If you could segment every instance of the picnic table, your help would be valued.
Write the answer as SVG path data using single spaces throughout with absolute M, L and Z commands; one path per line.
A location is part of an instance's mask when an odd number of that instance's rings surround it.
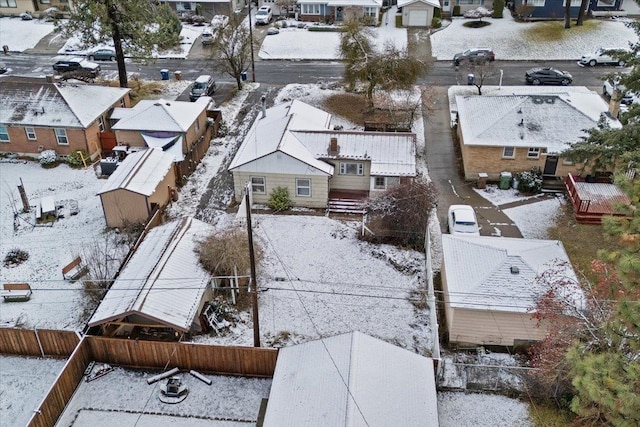
M 28 301 L 32 293 L 29 283 L 5 283 L 2 290 L 0 294 L 6 302 L 15 301 Z

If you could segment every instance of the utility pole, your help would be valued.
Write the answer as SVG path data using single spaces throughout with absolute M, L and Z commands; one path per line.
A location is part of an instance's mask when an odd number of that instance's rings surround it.
M 250 261 L 252 289 L 252 299 L 253 309 L 252 314 L 253 320 L 254 342 L 254 347 L 261 347 L 260 340 L 259 324 L 258 301 L 258 289 L 256 275 L 256 271 L 255 258 L 252 233 L 251 210 L 250 195 L 251 187 L 248 183 L 245 187 L 245 193 L 246 215 L 248 238 Z
M 22 179 L 21 177 L 20 179 L 20 185 L 18 185 L 18 190 L 21 197 L 22 202 L 23 206 L 23 212 L 26 212 L 25 213 L 30 211 L 30 207 Z
M 253 39 L 252 30 L 251 7 L 251 4 L 253 0 L 249 0 L 248 5 L 249 27 L 250 36 L 251 58 L 252 76 L 252 80 L 255 84 L 256 80 L 255 72 L 254 55 Z

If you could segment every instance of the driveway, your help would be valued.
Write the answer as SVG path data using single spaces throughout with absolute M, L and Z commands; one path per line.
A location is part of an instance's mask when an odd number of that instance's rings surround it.
M 446 232 L 448 207 L 453 204 L 465 204 L 473 206 L 476 212 L 481 230 L 481 235 L 491 236 L 522 237 L 520 231 L 510 218 L 499 209 L 473 190 L 474 182 L 465 182 L 460 176 L 458 169 L 459 158 L 457 159 L 452 130 L 450 126 L 450 118 L 447 87 L 432 87 L 435 94 L 435 100 L 432 104 L 432 111 L 423 111 L 425 134 L 425 139 L 427 166 L 430 176 L 439 191 L 437 212 L 442 231 Z

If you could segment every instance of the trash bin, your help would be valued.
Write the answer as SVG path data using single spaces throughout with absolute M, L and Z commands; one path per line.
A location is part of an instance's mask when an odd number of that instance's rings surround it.
M 160 71 L 162 79 L 163 80 L 169 80 L 169 70 L 167 69 L 161 69 Z
M 247 74 L 246 72 L 242 72 L 241 75 L 241 79 L 242 81 L 246 81 L 247 79 Z
M 513 176 L 512 184 L 511 187 L 516 190 L 518 189 L 519 185 L 519 177 L 517 174 Z
M 488 178 L 488 174 L 486 173 L 478 173 L 477 188 L 480 189 L 485 189 L 486 187 L 487 182 Z
M 499 188 L 503 190 L 506 190 L 510 188 L 511 180 L 512 176 L 511 172 L 501 172 L 500 175 Z
M 7 55 L 9 53 L 9 49 L 8 45 L 3 45 L 2 48 L 5 55 Z
M 175 79 L 179 81 L 180 79 L 181 81 L 182 75 L 181 71 L 175 71 L 175 73 L 174 71 Z
M 467 77 L 467 83 L 468 85 L 472 85 L 474 84 L 475 78 L 474 74 L 468 74 Z

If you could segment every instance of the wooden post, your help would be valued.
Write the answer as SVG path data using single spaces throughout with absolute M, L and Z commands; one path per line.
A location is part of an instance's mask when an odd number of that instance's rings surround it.
M 251 281 L 253 285 L 252 294 L 253 312 L 252 310 L 254 339 L 254 347 L 260 347 L 259 317 L 258 308 L 258 297 L 257 293 L 258 289 L 256 278 L 256 273 L 255 256 L 254 252 L 252 230 L 251 213 L 250 192 L 251 188 L 248 183 L 245 188 L 246 215 L 249 249 L 251 272 Z
M 30 211 L 30 207 L 21 177 L 20 180 L 20 185 L 18 185 L 18 190 L 20 194 L 23 205 L 23 212 L 26 212 L 25 213 Z

